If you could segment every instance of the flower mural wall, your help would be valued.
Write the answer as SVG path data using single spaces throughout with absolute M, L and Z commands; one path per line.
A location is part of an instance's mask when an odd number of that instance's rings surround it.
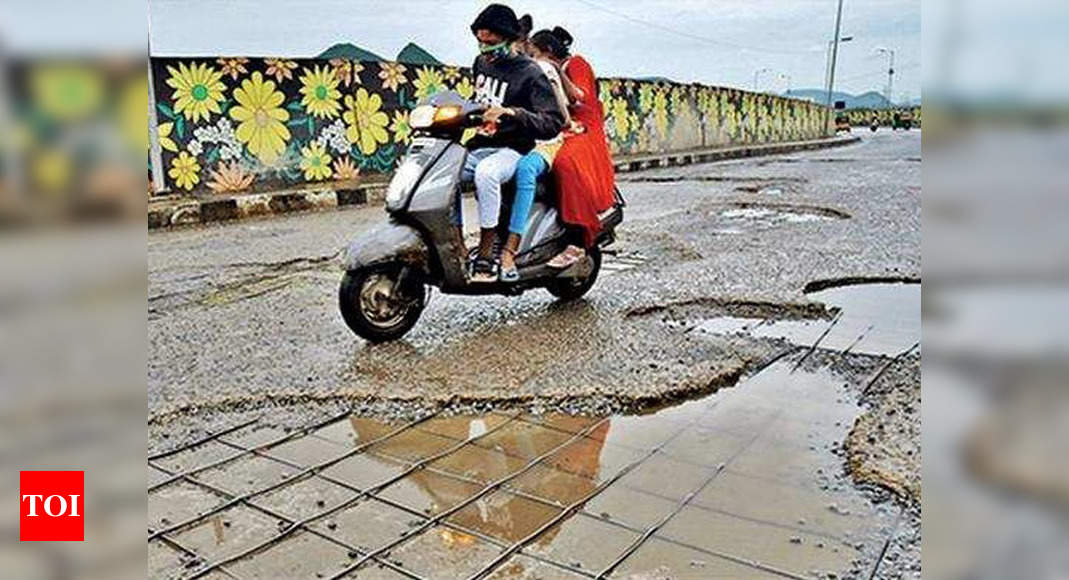
M 450 66 L 420 66 L 391 62 L 309 59 L 225 57 L 217 58 L 152 58 L 153 83 L 164 181 L 170 193 L 273 190 L 387 174 L 394 169 L 412 136 L 407 113 L 421 100 L 445 89 L 470 97 L 474 91 L 469 69 Z M 616 156 L 743 144 L 819 138 L 827 134 L 825 108 L 809 102 L 719 87 L 611 78 L 598 81 L 610 147 Z

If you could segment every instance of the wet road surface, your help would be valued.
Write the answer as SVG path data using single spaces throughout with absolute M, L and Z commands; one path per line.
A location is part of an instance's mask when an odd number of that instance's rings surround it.
M 198 576 L 213 573 L 231 576 L 454 578 L 511 577 L 593 578 L 608 577 L 826 577 L 829 572 L 856 578 L 874 573 L 902 510 L 893 504 L 876 504 L 842 477 L 841 461 L 833 452 L 860 412 L 849 387 L 823 363 L 799 368 L 806 353 L 797 350 L 729 389 L 648 415 L 600 418 L 498 411 L 476 416 L 431 416 L 395 423 L 348 415 L 290 433 L 255 422 L 209 436 L 188 446 L 149 458 L 150 576 Z
M 401 342 L 370 346 L 349 332 L 336 310 L 336 248 L 382 219 L 381 209 L 360 209 L 150 235 L 149 492 L 149 575 L 154 577 L 663 578 L 756 577 L 919 577 L 919 409 L 920 305 L 920 134 L 878 133 L 858 145 L 826 151 L 621 175 L 621 186 L 630 203 L 614 255 L 587 299 L 563 306 L 541 291 L 510 299 L 434 296 L 419 325 Z
M 161 425 L 194 412 L 242 410 L 279 402 L 349 402 L 373 397 L 446 402 L 453 400 L 510 400 L 521 405 L 595 412 L 625 409 L 629 400 L 654 402 L 663 397 L 693 395 L 732 381 L 743 369 L 776 353 L 766 341 L 712 333 L 689 333 L 679 320 L 737 316 L 770 319 L 829 319 L 833 315 L 803 293 L 808 283 L 845 277 L 918 278 L 920 273 L 920 135 L 879 133 L 856 145 L 831 150 L 622 174 L 620 187 L 631 202 L 603 276 L 583 301 L 563 305 L 541 290 L 517 298 L 445 296 L 435 292 L 420 322 L 403 341 L 371 346 L 352 334 L 342 321 L 336 303 L 338 248 L 384 218 L 381 208 L 365 208 L 160 233 L 149 237 L 149 422 Z

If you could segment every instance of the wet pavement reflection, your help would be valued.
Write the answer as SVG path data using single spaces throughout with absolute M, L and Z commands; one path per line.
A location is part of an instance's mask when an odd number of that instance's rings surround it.
M 860 411 L 850 394 L 828 369 L 795 369 L 798 352 L 713 395 L 645 415 L 602 418 L 494 412 L 479 416 L 434 417 L 405 425 L 349 415 L 308 432 L 263 434 L 256 424 L 149 462 L 152 469 L 176 480 L 151 491 L 149 514 L 153 553 L 182 557 L 153 559 L 159 576 L 189 577 L 221 571 L 241 577 L 269 574 L 372 577 L 617 577 L 802 576 L 866 572 L 874 563 L 896 517 L 895 508 L 873 504 L 846 479 L 840 458 L 833 453 Z

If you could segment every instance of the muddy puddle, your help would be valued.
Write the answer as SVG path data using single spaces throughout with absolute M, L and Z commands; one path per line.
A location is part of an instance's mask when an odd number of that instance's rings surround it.
M 789 577 L 868 576 L 895 519 L 894 507 L 874 505 L 849 482 L 836 451 L 860 411 L 847 387 L 827 369 L 794 369 L 798 355 L 780 360 L 734 386 L 698 400 L 639 416 L 584 417 L 493 412 L 476 416 L 437 416 L 409 423 L 391 423 L 350 415 L 298 433 L 252 424 L 173 453 L 150 459 L 149 529 L 156 576 L 187 577 L 230 572 L 239 576 L 278 573 L 325 577 L 506 578 L 563 577 Z
M 834 319 L 782 320 L 726 316 L 703 320 L 694 327 L 697 332 L 721 335 L 746 335 L 755 337 L 784 339 L 796 345 L 808 347 L 818 343 L 820 348 L 845 352 L 879 355 L 895 355 L 908 349 L 921 340 L 921 284 L 880 283 L 851 285 L 826 289 L 806 294 L 809 299 L 839 310 Z

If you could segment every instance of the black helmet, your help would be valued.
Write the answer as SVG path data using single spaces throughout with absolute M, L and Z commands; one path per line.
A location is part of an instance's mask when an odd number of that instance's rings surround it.
M 520 38 L 522 34 L 520 23 L 514 11 L 507 6 L 500 4 L 490 4 L 479 14 L 471 25 L 471 30 L 473 34 L 478 30 L 485 29 L 501 35 L 507 40 L 514 40 Z

